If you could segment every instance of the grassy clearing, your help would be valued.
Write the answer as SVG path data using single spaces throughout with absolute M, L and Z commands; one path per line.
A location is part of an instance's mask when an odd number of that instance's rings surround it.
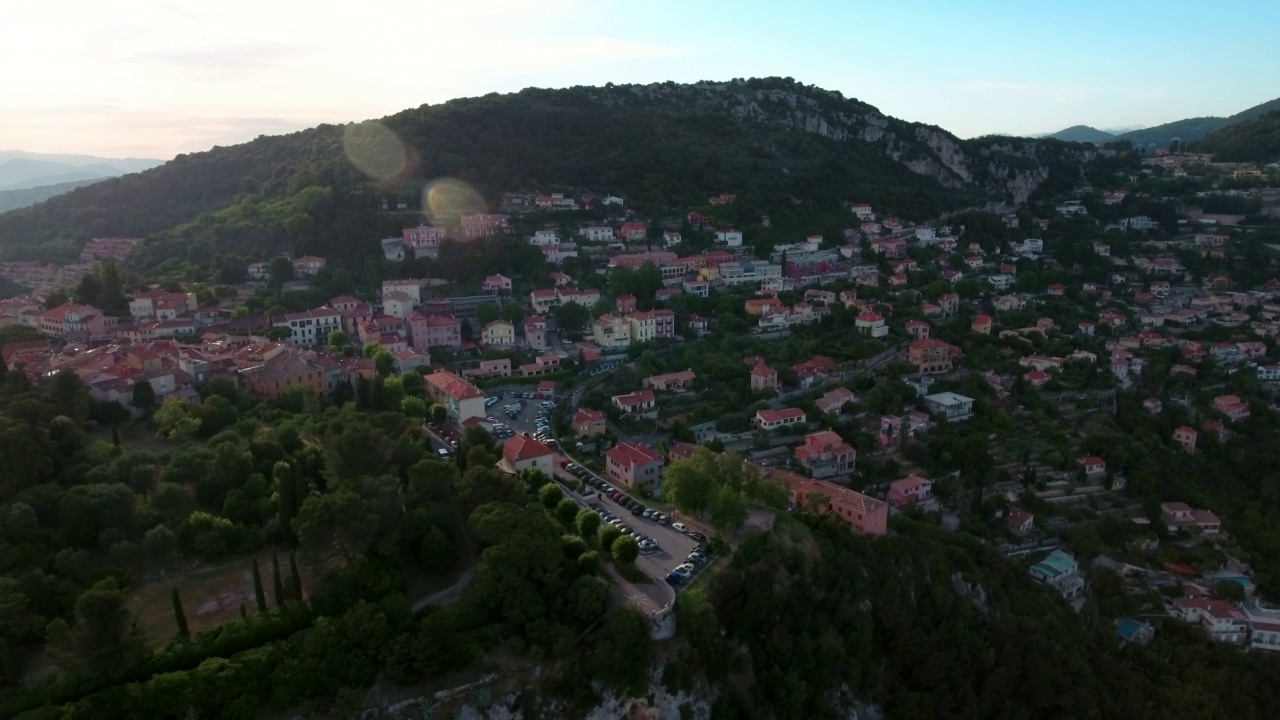
M 220 564 L 171 573 L 166 577 L 136 588 L 130 593 L 129 604 L 152 647 L 161 647 L 174 637 L 177 631 L 172 604 L 172 588 L 178 587 L 190 631 L 194 633 L 213 629 L 225 623 L 239 619 L 241 603 L 250 615 L 257 612 L 252 573 L 252 555 L 244 555 Z M 275 607 L 270 549 L 257 554 L 268 607 Z M 323 574 L 300 564 L 304 596 Z M 287 553 L 280 555 L 282 577 L 287 585 L 288 581 Z

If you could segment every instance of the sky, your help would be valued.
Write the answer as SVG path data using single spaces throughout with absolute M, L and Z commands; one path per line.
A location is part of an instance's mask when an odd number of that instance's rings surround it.
M 382 117 L 411 107 L 521 88 L 782 76 L 844 93 L 901 119 L 938 125 L 964 138 L 991 133 L 1037 135 L 1080 123 L 1105 128 L 1148 126 L 1189 117 L 1232 114 L 1280 95 L 1280 3 L 1273 0 L 1155 1 L 856 0 L 634 0 L 371 0 L 334 4 L 251 0 L 45 0 L 0 5 L 0 150 L 163 158 L 313 126 Z

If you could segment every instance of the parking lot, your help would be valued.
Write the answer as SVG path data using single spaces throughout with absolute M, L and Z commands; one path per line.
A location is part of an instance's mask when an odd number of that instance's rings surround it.
M 665 582 L 669 574 L 679 566 L 685 564 L 692 551 L 699 546 L 699 540 L 672 527 L 669 520 L 664 524 L 650 518 L 636 515 L 607 493 L 592 485 L 591 480 L 608 484 L 607 479 L 600 477 L 582 467 L 581 472 L 586 474 L 588 485 L 586 490 L 595 492 L 599 498 L 598 506 L 622 521 L 620 527 L 628 527 L 638 536 L 648 538 L 657 543 L 657 549 L 643 551 L 636 561 L 636 566 L 658 582 Z M 557 475 L 565 479 L 574 477 L 569 470 L 557 467 Z M 706 564 L 699 566 L 699 570 Z
M 487 408 L 487 415 L 491 417 L 498 423 L 504 424 L 509 427 L 513 434 L 526 433 L 532 436 L 537 433 L 537 424 L 536 419 L 540 412 L 540 406 L 545 399 L 512 397 L 514 392 L 526 395 L 535 395 L 536 386 L 530 386 L 525 390 L 511 389 L 501 393 L 501 397 L 497 403 Z M 504 410 L 507 406 L 519 402 L 521 406 L 520 410 L 513 417 L 506 414 Z M 490 391 L 489 397 L 498 397 L 497 391 Z M 504 441 L 507 437 L 499 437 L 499 442 Z

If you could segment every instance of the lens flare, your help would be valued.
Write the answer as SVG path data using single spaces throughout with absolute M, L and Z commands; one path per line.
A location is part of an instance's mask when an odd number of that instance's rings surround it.
M 410 154 L 396 134 L 377 121 L 368 121 L 347 126 L 343 134 L 342 144 L 347 158 L 362 172 L 379 181 L 386 181 L 399 177 L 407 168 Z
M 440 178 L 429 183 L 424 190 L 422 206 L 430 222 L 437 225 L 453 224 L 463 215 L 485 213 L 487 209 L 485 201 L 479 192 L 463 181 L 452 178 Z

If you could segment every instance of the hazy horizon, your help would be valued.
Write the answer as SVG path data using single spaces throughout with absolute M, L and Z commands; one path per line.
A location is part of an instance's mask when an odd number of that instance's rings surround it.
M 671 0 L 622 7 L 582 0 L 484 0 L 448 5 L 376 0 L 342 16 L 272 10 L 246 0 L 228 0 L 215 6 L 184 0 L 130 0 L 89 6 L 59 1 L 10 9 L 0 33 L 0 62 L 13 69 L 0 116 L 0 146 L 32 152 L 163 159 L 321 124 L 358 121 L 457 98 L 543 87 L 788 76 L 857 98 L 901 119 L 937 125 L 963 138 L 995 133 L 1038 135 L 1073 126 L 1146 127 L 1191 117 L 1227 116 L 1280 95 L 1280 86 L 1266 71 L 1280 65 L 1280 49 L 1266 35 L 1280 23 L 1280 6 L 1240 1 L 1232 13 L 1215 6 L 1172 11 L 1166 4 L 1143 0 L 1116 7 L 1100 2 L 1024 4 L 979 0 L 964 4 L 909 0 L 883 8 L 867 2 L 811 2 L 788 7 L 762 2 L 705 2 L 689 8 Z M 1182 46 L 1199 36 L 1231 39 L 1232 53 L 1194 54 Z

